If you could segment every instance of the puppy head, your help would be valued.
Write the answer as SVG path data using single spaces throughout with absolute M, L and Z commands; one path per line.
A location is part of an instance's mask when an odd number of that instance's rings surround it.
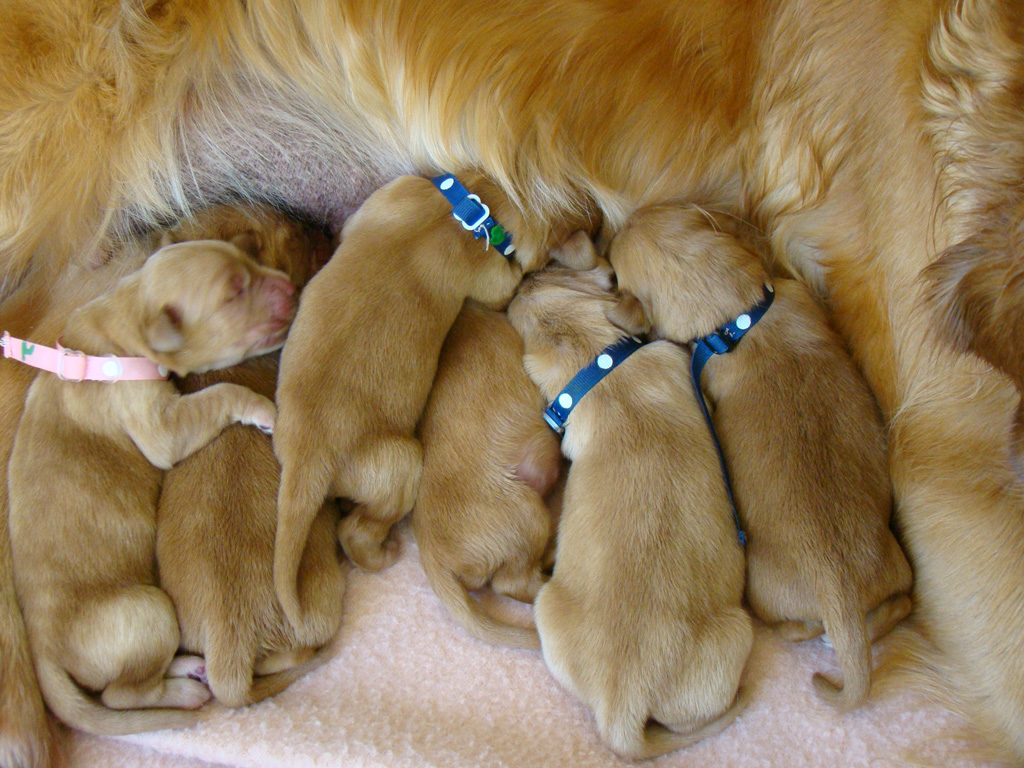
M 614 292 L 614 275 L 608 262 L 595 256 L 594 267 L 579 272 L 556 263 L 525 278 L 507 311 L 509 320 L 523 338 L 525 351 L 524 361 L 527 371 L 546 397 L 553 397 L 569 379 L 601 350 L 623 336 L 623 331 L 614 321 L 631 313 L 620 309 L 636 300 Z
M 217 205 L 195 211 L 190 216 L 163 232 L 160 246 L 190 241 L 216 239 L 230 242 L 262 266 L 284 272 L 295 286 L 301 288 L 330 258 L 333 251 L 331 240 L 323 229 L 300 221 L 270 206 L 236 203 Z
M 281 348 L 296 309 L 295 288 L 283 273 L 260 266 L 233 244 L 218 240 L 200 240 L 168 245 L 151 255 L 138 273 L 138 305 L 134 310 L 143 344 L 150 358 L 180 375 L 228 367 L 246 358 Z
M 769 277 L 758 257 L 732 235 L 718 230 L 714 221 L 699 209 L 690 205 L 666 204 L 642 209 L 633 215 L 611 243 L 609 257 L 618 277 L 619 286 L 637 296 L 654 325 L 663 336 L 678 342 L 686 342 L 709 333 L 756 304 L 763 296 L 763 284 Z

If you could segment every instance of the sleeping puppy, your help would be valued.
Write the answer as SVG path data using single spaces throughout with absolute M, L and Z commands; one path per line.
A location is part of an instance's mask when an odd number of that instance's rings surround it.
M 339 514 L 331 503 L 315 518 L 300 572 L 303 601 L 311 610 L 304 630 L 297 633 L 283 615 L 274 594 L 272 570 L 279 469 L 269 437 L 241 426 L 229 426 L 211 442 L 166 472 L 158 507 L 156 547 L 160 584 L 174 602 L 181 634 L 181 649 L 204 656 L 206 679 L 215 698 L 227 706 L 243 706 L 278 692 L 324 658 L 313 651 L 331 641 L 340 623 L 345 580 L 337 554 L 334 528 Z M 326 235 L 268 207 L 229 205 L 204 210 L 165 233 L 165 242 L 212 238 L 227 240 L 243 248 L 261 265 L 283 271 L 300 287 L 329 254 Z M 277 380 L 278 356 L 265 354 L 228 369 L 188 376 L 178 382 L 179 390 L 190 394 L 221 382 L 237 384 L 272 399 Z
M 522 368 L 523 341 L 502 314 L 467 302 L 444 342 L 434 383 L 418 430 L 424 453 L 422 475 L 412 520 L 421 562 L 434 592 L 469 633 L 488 642 L 515 647 L 540 649 L 536 629 L 507 625 L 488 614 L 468 592 L 490 583 L 494 592 L 532 603 L 543 582 L 542 569 L 551 536 L 551 519 L 543 498 L 558 477 L 560 464 L 559 440 L 542 419 L 543 399 Z
M 870 691 L 872 643 L 909 612 L 912 574 L 904 554 L 889 527 L 892 505 L 885 435 L 876 403 L 838 336 L 830 329 L 824 312 L 799 282 L 783 278 L 774 282 L 775 302 L 729 354 L 714 356 L 705 367 L 702 379 L 715 406 L 714 421 L 730 471 L 739 512 L 750 539 L 747 548 L 747 598 L 756 615 L 778 625 L 784 636 L 796 642 L 828 632 L 844 677 L 843 687 L 815 674 L 815 687 L 828 702 L 845 710 L 859 705 Z M 705 335 L 749 310 L 762 299 L 768 277 L 759 259 L 733 236 L 720 230 L 696 207 L 670 204 L 637 211 L 611 244 L 610 255 L 621 288 L 637 295 L 658 333 L 681 344 Z M 573 244 L 587 250 L 590 241 L 579 235 Z
M 578 401 L 567 422 L 561 450 L 571 460 L 561 513 L 554 574 L 536 598 L 535 614 L 545 660 L 557 680 L 593 710 L 602 739 L 617 753 L 628 758 L 652 758 L 723 730 L 742 709 L 744 697 L 736 695 L 752 643 L 752 622 L 742 607 L 744 562 L 711 440 L 692 389 L 687 386 L 688 352 L 668 341 L 644 345 Z M 617 298 L 610 290 L 612 274 L 606 261 L 585 273 L 552 267 L 525 280 L 507 314 L 525 340 L 525 367 L 546 398 L 554 398 L 571 378 L 624 334 L 608 317 L 633 316 L 635 328 L 640 325 L 634 297 Z
M 30 389 L 9 466 L 10 527 L 15 583 L 44 700 L 58 717 L 75 728 L 103 735 L 184 726 L 198 721 L 198 714 L 156 708 L 196 708 L 210 697 L 204 684 L 177 676 L 197 673 L 200 660 L 185 658 L 172 663 L 180 640 L 172 601 L 155 586 L 154 550 L 156 502 L 163 471 L 212 439 L 229 423 L 238 422 L 271 429 L 275 414 L 272 402 L 243 387 L 224 384 L 181 398 L 169 381 L 69 381 L 41 372 Z M 217 240 L 166 246 L 108 292 L 73 312 L 64 328 L 63 343 L 90 355 L 139 355 L 179 375 L 226 366 L 281 345 L 293 312 L 293 289 L 283 274 L 257 266 L 235 247 Z
M 282 355 L 277 400 L 282 416 L 273 443 L 282 467 L 274 572 L 277 595 L 290 621 L 299 626 L 303 612 L 296 591 L 299 562 L 308 537 L 309 526 L 327 496 L 345 497 L 356 506 L 339 524 L 339 539 L 346 554 L 361 568 L 378 571 L 398 556 L 390 528 L 413 508 L 420 478 L 423 452 L 413 433 L 428 397 L 444 339 L 467 297 L 500 308 L 510 299 L 525 267 L 531 268 L 552 235 L 543 242 L 516 241 L 517 260 L 509 260 L 461 227 L 444 195 L 426 178 L 404 176 L 376 191 L 344 225 L 341 243 L 329 262 L 306 287 L 289 340 Z M 514 232 L 526 230 L 522 218 L 495 186 L 478 174 L 462 174 L 461 182 L 490 206 L 498 223 Z

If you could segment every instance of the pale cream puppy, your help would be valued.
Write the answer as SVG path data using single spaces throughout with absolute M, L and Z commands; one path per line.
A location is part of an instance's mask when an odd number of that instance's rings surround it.
M 535 616 L 545 659 L 554 676 L 593 711 L 602 738 L 616 753 L 629 758 L 649 758 L 692 743 L 726 728 L 744 706 L 739 686 L 752 643 L 752 623 L 742 606 L 744 561 L 711 441 L 687 377 L 689 354 L 678 346 L 662 340 L 639 349 L 580 400 L 569 417 L 561 448 L 571 462 L 561 512 L 554 574 L 536 598 Z M 605 261 L 585 273 L 552 267 L 525 279 L 507 314 L 525 341 L 525 367 L 547 400 L 554 398 L 572 377 L 624 333 L 608 319 L 634 316 L 635 303 L 611 293 L 611 269 Z
M 797 280 L 774 279 L 774 304 L 730 353 L 713 357 L 703 371 L 703 384 L 715 405 L 714 420 L 728 463 L 739 512 L 749 536 L 747 598 L 757 616 L 776 625 L 790 640 L 804 640 L 827 631 L 844 677 L 842 686 L 815 674 L 815 687 L 827 701 L 845 710 L 859 705 L 870 692 L 872 663 L 869 644 L 909 613 L 912 574 L 906 558 L 890 528 L 892 497 L 884 427 L 873 396 L 818 303 Z M 695 206 L 664 204 L 637 212 L 612 242 L 609 254 L 621 287 L 637 295 L 658 333 L 679 343 L 704 335 L 742 314 L 763 298 L 768 275 L 757 256 Z M 581 234 L 573 242 L 584 245 L 588 240 Z
M 210 696 L 202 683 L 173 675 L 196 673 L 198 660 L 186 658 L 172 664 L 180 639 L 172 602 L 155 584 L 155 513 L 162 472 L 203 445 L 233 421 L 270 428 L 276 415 L 271 401 L 245 388 L 226 384 L 183 398 L 169 381 L 116 382 L 68 382 L 41 372 L 30 389 L 9 465 L 10 527 L 15 583 L 43 696 L 50 709 L 69 726 L 95 733 L 114 734 L 183 726 L 196 722 L 198 714 L 157 708 L 196 708 Z M 260 267 L 233 246 L 217 240 L 164 247 L 108 292 L 72 313 L 64 329 L 63 344 L 90 354 L 146 356 L 179 375 L 224 366 L 280 346 L 294 310 L 294 290 L 283 274 Z
M 513 626 L 492 616 L 468 592 L 490 584 L 494 592 L 531 603 L 544 580 L 542 569 L 551 537 L 551 517 L 543 498 L 559 476 L 560 450 L 556 436 L 542 418 L 543 398 L 522 367 L 523 343 L 504 315 L 468 301 L 452 327 L 442 349 L 437 373 L 418 431 L 424 450 L 423 471 L 412 518 L 420 559 L 433 590 L 465 629 L 478 638 L 500 645 L 540 649 L 536 628 Z
M 161 588 L 172 598 L 178 616 L 182 649 L 204 656 L 206 679 L 215 699 L 228 706 L 243 706 L 280 691 L 325 658 L 325 654 L 313 655 L 333 638 L 340 623 L 345 582 L 334 534 L 339 512 L 331 502 L 315 519 L 300 571 L 303 603 L 311 608 L 306 627 L 299 633 L 285 618 L 274 593 L 272 572 L 279 470 L 269 436 L 236 424 L 226 428 L 217 438 L 166 472 L 158 508 L 156 547 Z M 219 238 L 239 245 L 261 265 L 283 271 L 298 288 L 329 256 L 325 234 L 267 206 L 225 205 L 202 210 L 165 233 L 165 241 Z M 179 390 L 189 394 L 223 381 L 239 384 L 272 399 L 277 381 L 278 357 L 272 354 L 250 359 L 228 369 L 187 376 L 178 382 Z
M 301 624 L 303 611 L 296 593 L 296 578 L 310 523 L 328 496 L 346 497 L 356 506 L 339 524 L 339 539 L 346 554 L 361 568 L 375 571 L 392 563 L 398 554 L 390 528 L 413 509 L 420 478 L 423 452 L 413 432 L 427 400 L 444 339 L 467 297 L 501 309 L 511 297 L 525 267 L 529 269 L 564 231 L 542 234 L 543 242 L 517 237 L 517 260 L 510 261 L 465 230 L 453 217 L 451 205 L 428 179 L 405 175 L 376 191 L 344 225 L 340 247 L 304 290 L 299 311 L 282 357 L 277 399 L 281 416 L 273 443 L 282 467 L 274 573 L 277 594 L 291 622 Z M 478 174 L 463 173 L 458 176 L 468 190 L 480 196 L 498 222 L 516 235 L 527 231 L 524 220 L 497 187 Z

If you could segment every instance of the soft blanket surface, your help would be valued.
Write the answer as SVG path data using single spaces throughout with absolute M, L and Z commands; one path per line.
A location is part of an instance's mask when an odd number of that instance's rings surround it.
M 626 766 L 600 743 L 589 712 L 560 688 L 547 671 L 539 653 L 494 648 L 468 636 L 449 616 L 426 583 L 408 524 L 399 527 L 402 556 L 394 567 L 377 574 L 350 571 L 342 626 L 331 661 L 275 698 L 241 710 L 221 709 L 211 721 L 186 731 L 168 731 L 120 739 L 105 739 L 75 734 L 69 743 L 72 768 L 118 768 L 125 765 L 158 768 L 326 768 L 332 766 L 398 768 L 547 768 L 551 767 L 598 768 Z M 764 627 L 758 627 L 746 677 L 754 692 L 748 709 L 722 735 L 648 763 L 655 768 L 745 768 L 749 767 L 882 768 L 907 765 L 976 768 L 985 764 L 962 757 L 956 735 L 963 723 L 910 693 L 869 704 L 849 715 L 837 714 L 817 699 L 810 686 L 813 671 L 836 672 L 832 651 L 816 640 L 792 646 Z

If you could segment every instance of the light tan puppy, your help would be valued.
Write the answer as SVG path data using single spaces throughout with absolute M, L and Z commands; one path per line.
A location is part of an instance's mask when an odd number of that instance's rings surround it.
M 692 389 L 687 386 L 688 352 L 668 341 L 658 341 L 639 349 L 579 400 L 568 420 L 561 450 L 571 460 L 560 522 L 554 574 L 536 598 L 535 615 L 546 661 L 554 676 L 593 710 L 602 739 L 617 753 L 627 758 L 649 758 L 692 743 L 726 728 L 744 706 L 737 692 L 752 643 L 752 622 L 742 607 L 744 562 L 713 447 Z M 624 334 L 607 317 L 618 313 L 621 301 L 610 291 L 612 271 L 605 261 L 586 273 L 552 267 L 525 280 L 507 315 L 525 339 L 525 367 L 548 400 L 554 398 L 576 373 Z
M 422 565 L 434 591 L 459 622 L 473 635 L 489 642 L 516 647 L 540 649 L 540 642 L 535 629 L 508 625 L 489 614 L 468 592 L 490 584 L 494 592 L 531 603 L 543 582 L 542 567 L 551 537 L 551 518 L 543 498 L 559 476 L 560 450 L 556 436 L 543 420 L 544 400 L 522 367 L 523 342 L 503 314 L 467 302 L 450 331 L 442 349 L 437 373 L 418 431 L 424 453 L 422 475 L 412 521 Z
M 361 567 L 373 571 L 387 566 L 398 556 L 390 528 L 413 508 L 420 478 L 423 452 L 413 433 L 427 399 L 444 339 L 467 297 L 500 308 L 510 299 L 525 267 L 531 267 L 547 243 L 516 239 L 517 261 L 510 261 L 462 228 L 444 196 L 425 177 L 403 176 L 374 193 L 345 225 L 340 245 L 330 261 L 304 290 L 297 318 L 282 356 L 278 393 L 281 418 L 273 442 L 282 467 L 274 573 L 277 594 L 290 620 L 298 626 L 303 614 L 296 592 L 296 577 L 311 521 L 327 496 L 346 497 L 356 506 L 339 524 L 339 540 L 347 555 Z M 522 219 L 497 188 L 477 174 L 460 174 L 462 183 L 489 205 L 495 219 L 515 235 Z
M 104 735 L 187 725 L 197 720 L 196 713 L 157 711 L 153 708 L 195 708 L 210 695 L 202 683 L 170 676 L 197 672 L 196 664 L 187 658 L 171 664 L 178 647 L 178 629 L 171 600 L 155 586 L 154 548 L 156 503 L 162 471 L 200 447 L 234 421 L 270 428 L 275 414 L 272 402 L 244 388 L 224 384 L 191 397 L 179 397 L 170 381 L 68 382 L 41 372 L 30 389 L 9 465 L 10 527 L 15 582 L 44 699 L 57 716 L 73 727 Z M 111 290 L 73 313 L 64 329 L 63 343 L 88 354 L 146 356 L 178 375 L 225 366 L 280 345 L 293 312 L 293 289 L 282 274 L 259 267 L 231 244 L 205 241 L 164 247 Z M 99 692 L 101 705 L 85 691 Z
M 730 353 L 711 358 L 701 378 L 715 406 L 714 421 L 727 460 L 739 512 L 747 533 L 747 598 L 756 615 L 778 627 L 790 640 L 805 640 L 827 630 L 846 682 L 839 687 L 817 674 L 814 685 L 829 702 L 845 709 L 857 706 L 869 694 L 871 675 L 870 642 L 888 631 L 910 611 L 911 569 L 889 526 L 892 507 L 885 434 L 878 408 L 867 386 L 812 295 L 796 280 L 776 279 L 773 304 Z M 705 213 L 692 206 L 666 205 L 639 210 L 611 243 L 610 256 L 621 287 L 637 295 L 658 333 L 680 344 L 706 334 L 743 314 L 763 298 L 768 276 L 759 258 L 729 233 L 718 230 Z M 580 235 L 572 242 L 586 249 L 589 241 Z
M 160 584 L 174 603 L 181 633 L 181 649 L 204 656 L 206 679 L 216 700 L 230 706 L 242 706 L 278 692 L 310 669 L 315 649 L 328 643 L 339 627 L 345 583 L 335 541 L 336 509 L 331 503 L 315 519 L 300 571 L 303 604 L 311 607 L 304 631 L 297 633 L 283 615 L 273 590 L 272 570 L 279 469 L 269 437 L 242 426 L 229 426 L 215 439 L 165 473 L 158 510 L 156 546 Z M 324 234 L 270 208 L 230 205 L 203 210 L 166 232 L 165 241 L 213 238 L 226 239 L 244 248 L 261 265 L 284 271 L 299 288 L 330 253 Z M 223 381 L 241 385 L 272 399 L 279 369 L 277 355 L 264 355 L 225 370 L 191 375 L 177 382 L 182 392 L 191 393 Z

